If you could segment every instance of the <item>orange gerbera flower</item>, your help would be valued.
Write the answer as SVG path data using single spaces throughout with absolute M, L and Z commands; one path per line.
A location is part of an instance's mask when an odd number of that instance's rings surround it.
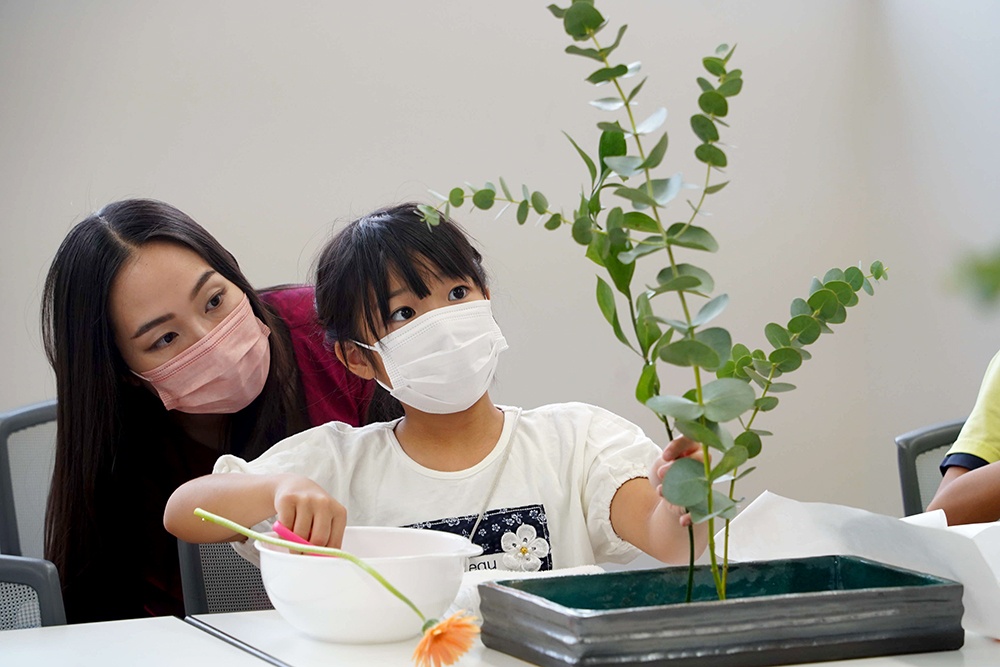
M 453 664 L 472 647 L 475 636 L 481 631 L 475 621 L 476 617 L 468 615 L 462 610 L 426 630 L 413 655 L 413 659 L 418 667 L 440 667 Z

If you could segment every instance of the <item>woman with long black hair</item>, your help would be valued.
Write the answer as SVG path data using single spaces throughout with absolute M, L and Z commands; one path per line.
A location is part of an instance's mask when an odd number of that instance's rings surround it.
M 127 200 L 113 203 L 74 226 L 58 250 L 46 280 L 42 311 L 44 347 L 56 374 L 58 406 L 56 458 L 46 517 L 45 554 L 60 571 L 68 620 L 75 622 L 183 613 L 176 544 L 160 523 L 167 497 L 183 482 L 210 472 L 217 457 L 228 452 L 252 459 L 280 439 L 332 419 L 358 425 L 382 415 L 368 415 L 373 385 L 353 378 L 326 348 L 316 318 L 312 287 L 279 288 L 259 295 L 247 281 L 234 258 L 207 231 L 178 209 L 154 200 Z

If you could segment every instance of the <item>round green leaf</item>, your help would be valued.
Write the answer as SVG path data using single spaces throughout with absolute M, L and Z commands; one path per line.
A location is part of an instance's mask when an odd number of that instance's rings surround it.
M 791 316 L 794 317 L 800 315 L 811 315 L 812 311 L 804 299 L 797 298 L 792 301 L 791 308 Z
M 821 331 L 819 324 L 811 315 L 799 315 L 792 318 L 788 324 L 788 331 L 793 334 L 798 334 L 797 340 L 805 345 L 810 344 L 816 341 L 820 335 Z
M 698 366 L 709 370 L 713 370 L 721 366 L 720 358 L 716 351 L 706 343 L 696 340 L 684 339 L 672 343 L 660 349 L 660 358 L 664 361 L 679 366 Z
M 495 193 L 493 190 L 484 188 L 485 189 L 478 190 L 473 196 L 473 204 L 480 209 L 486 210 L 492 207 L 495 199 Z
M 726 72 L 724 64 L 722 59 L 714 57 L 703 58 L 703 65 L 708 72 L 719 77 L 723 76 Z
M 717 370 L 722 364 L 724 360 L 728 360 L 731 352 L 731 337 L 727 330 L 717 327 L 713 327 L 696 332 L 695 336 L 695 340 L 708 346 L 715 352 L 717 359 L 714 363 L 707 365 L 700 363 L 696 365 L 711 371 Z
M 572 235 L 575 241 L 582 245 L 589 245 L 593 238 L 592 223 L 589 217 L 580 217 L 574 221 L 572 229 Z
M 841 304 L 838 304 L 838 308 L 834 315 L 826 319 L 827 323 L 832 324 L 839 324 L 845 322 L 847 318 L 847 313 L 845 305 Z M 852 295 L 857 299 L 856 295 Z
M 704 407 L 704 416 L 711 421 L 722 422 L 734 419 L 753 407 L 756 395 L 753 389 L 743 381 L 730 378 L 723 378 L 710 382 L 703 386 L 702 392 Z
M 721 168 L 727 167 L 727 158 L 724 152 L 712 144 L 704 143 L 695 148 L 695 155 L 698 160 L 704 163 Z
M 734 363 L 734 376 L 742 378 L 748 378 L 750 377 L 746 371 L 746 367 L 753 362 L 752 357 L 747 354 L 739 357 L 737 359 Z M 734 348 L 733 354 L 735 357 L 735 346 Z
M 519 203 L 516 216 L 518 224 L 523 225 L 526 221 L 528 216 L 529 210 L 529 203 L 527 199 L 526 199 Z
M 760 435 L 752 431 L 745 431 L 736 437 L 735 443 L 744 447 L 747 451 L 749 458 L 753 458 L 760 454 L 762 446 Z
M 743 82 L 741 78 L 736 78 L 725 81 L 718 89 L 718 93 L 726 97 L 738 95 L 742 88 Z
M 691 126 L 696 136 L 704 142 L 712 142 L 720 140 L 717 128 L 714 122 L 706 116 L 698 114 L 691 117 Z
M 646 214 L 639 212 L 629 212 L 624 215 L 621 224 L 623 227 L 637 231 L 648 233 L 657 233 L 659 228 L 655 220 Z
M 550 230 L 554 230 L 559 229 L 562 223 L 562 219 L 560 214 L 556 213 L 549 218 L 544 225 L 546 229 Z
M 836 295 L 833 291 L 824 288 L 812 294 L 807 301 L 808 304 L 812 311 L 817 313 L 819 317 L 826 319 L 832 316 L 836 313 L 839 301 Z
M 729 298 L 727 294 L 722 294 L 706 303 L 692 320 L 691 325 L 694 327 L 702 326 L 713 319 L 723 311 L 728 304 Z
M 684 435 L 696 442 L 700 443 L 724 452 L 726 448 L 717 434 L 706 426 L 696 421 L 684 420 L 677 419 L 675 423 L 676 428 Z
M 718 249 L 718 243 L 714 238 L 706 229 L 692 225 L 687 226 L 684 230 L 686 223 L 679 222 L 671 225 L 667 232 L 667 241 L 669 244 L 701 250 L 709 252 L 716 252 Z M 683 228 L 683 233 L 680 233 Z
M 858 267 L 850 267 L 844 271 L 845 276 L 845 280 L 850 286 L 856 292 L 862 288 L 864 281 L 864 274 Z
M 675 418 L 692 421 L 699 418 L 705 413 L 705 409 L 697 403 L 682 397 L 676 396 L 654 396 L 646 401 L 645 405 L 658 414 Z
M 711 479 L 715 480 L 744 464 L 749 457 L 748 449 L 736 443 L 734 446 L 727 450 L 722 458 L 719 462 L 711 471 Z
M 845 281 L 845 272 L 837 268 L 832 268 L 825 274 L 822 281 L 824 284 L 833 281 Z
M 698 101 L 700 108 L 707 114 L 722 117 L 726 116 L 728 109 L 728 104 L 726 98 L 716 91 L 709 91 L 701 94 Z
M 776 348 L 786 347 L 790 345 L 790 337 L 787 331 L 777 323 L 770 323 L 765 326 L 765 335 L 769 342 Z
M 879 280 L 882 276 L 884 271 L 883 265 L 881 261 L 876 261 L 871 264 L 870 273 L 875 280 Z
M 757 399 L 754 404 L 761 409 L 760 410 L 765 412 L 772 410 L 777 407 L 779 400 L 778 398 L 771 396 L 768 396 Z
M 780 347 L 772 352 L 769 356 L 769 361 L 777 366 L 778 370 L 785 372 L 790 372 L 795 370 L 801 366 L 802 362 L 802 357 L 799 351 L 791 347 Z
M 673 267 L 667 267 L 660 271 L 657 277 L 658 284 L 665 284 L 681 276 L 688 276 L 696 278 L 699 283 L 681 289 L 696 289 L 701 292 L 708 293 L 714 291 L 714 280 L 705 270 L 686 263 L 676 265 L 676 272 Z
M 589 34 L 597 30 L 604 22 L 604 18 L 592 4 L 585 2 L 574 2 L 566 11 L 563 17 L 564 27 L 567 33 L 577 41 L 581 41 L 589 38 Z
M 540 215 L 545 213 L 548 207 L 548 202 L 546 197 L 540 192 L 537 191 L 532 194 L 531 200 L 531 204 L 535 211 Z
M 662 496 L 669 502 L 679 506 L 686 507 L 697 504 L 707 499 L 709 491 L 709 484 L 705 477 L 705 469 L 703 464 L 696 460 L 689 458 L 682 458 L 674 461 L 670 466 L 664 476 L 661 489 Z
M 733 345 L 732 350 L 732 359 L 738 360 L 744 356 L 750 356 L 750 350 L 743 344 L 738 343 Z
M 451 205 L 457 207 L 461 207 L 463 203 L 464 199 L 464 192 L 462 188 L 456 187 L 450 191 L 449 196 L 449 201 Z
M 839 280 L 832 280 L 824 283 L 824 287 L 834 292 L 840 303 L 846 306 L 851 302 L 852 298 L 856 299 L 856 293 L 847 282 Z

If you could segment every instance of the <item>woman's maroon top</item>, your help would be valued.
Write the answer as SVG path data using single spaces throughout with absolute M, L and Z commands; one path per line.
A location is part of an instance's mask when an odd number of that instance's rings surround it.
M 340 421 L 356 426 L 363 424 L 368 403 L 371 399 L 374 382 L 362 380 L 348 371 L 331 350 L 326 347 L 324 333 L 317 321 L 314 286 L 290 286 L 262 292 L 261 296 L 287 324 L 289 331 L 299 372 L 310 423 L 315 426 L 332 421 Z

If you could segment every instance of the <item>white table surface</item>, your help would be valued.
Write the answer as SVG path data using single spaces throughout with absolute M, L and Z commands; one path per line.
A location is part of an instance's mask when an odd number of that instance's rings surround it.
M 266 663 L 238 648 L 226 643 L 175 617 L 170 616 L 6 631 L 0 632 L 0 665 L 35 667 L 177 667 L 221 667 L 229 665 L 248 667 L 267 667 Z
M 196 615 L 195 618 L 244 642 L 294 667 L 329 667 L 333 665 L 376 667 L 388 666 L 397 667 L 412 666 L 411 656 L 418 643 L 418 637 L 406 641 L 388 644 L 353 645 L 329 643 L 309 638 L 284 621 L 275 610 Z M 457 663 L 462 667 L 521 667 L 531 664 L 487 648 L 477 639 L 472 649 Z
M 261 611 L 200 615 L 195 618 L 244 642 L 294 667 L 328 667 L 332 665 L 361 665 L 372 667 L 413 665 L 410 659 L 418 639 L 391 644 L 375 645 L 349 645 L 328 643 L 312 639 L 300 633 L 280 617 L 276 611 Z M 954 651 L 868 658 L 817 663 L 823 667 L 1000 667 L 1000 642 L 966 631 L 965 645 L 960 651 Z M 478 639 L 473 649 L 458 662 L 459 667 L 490 666 L 522 666 L 528 663 L 485 647 Z

